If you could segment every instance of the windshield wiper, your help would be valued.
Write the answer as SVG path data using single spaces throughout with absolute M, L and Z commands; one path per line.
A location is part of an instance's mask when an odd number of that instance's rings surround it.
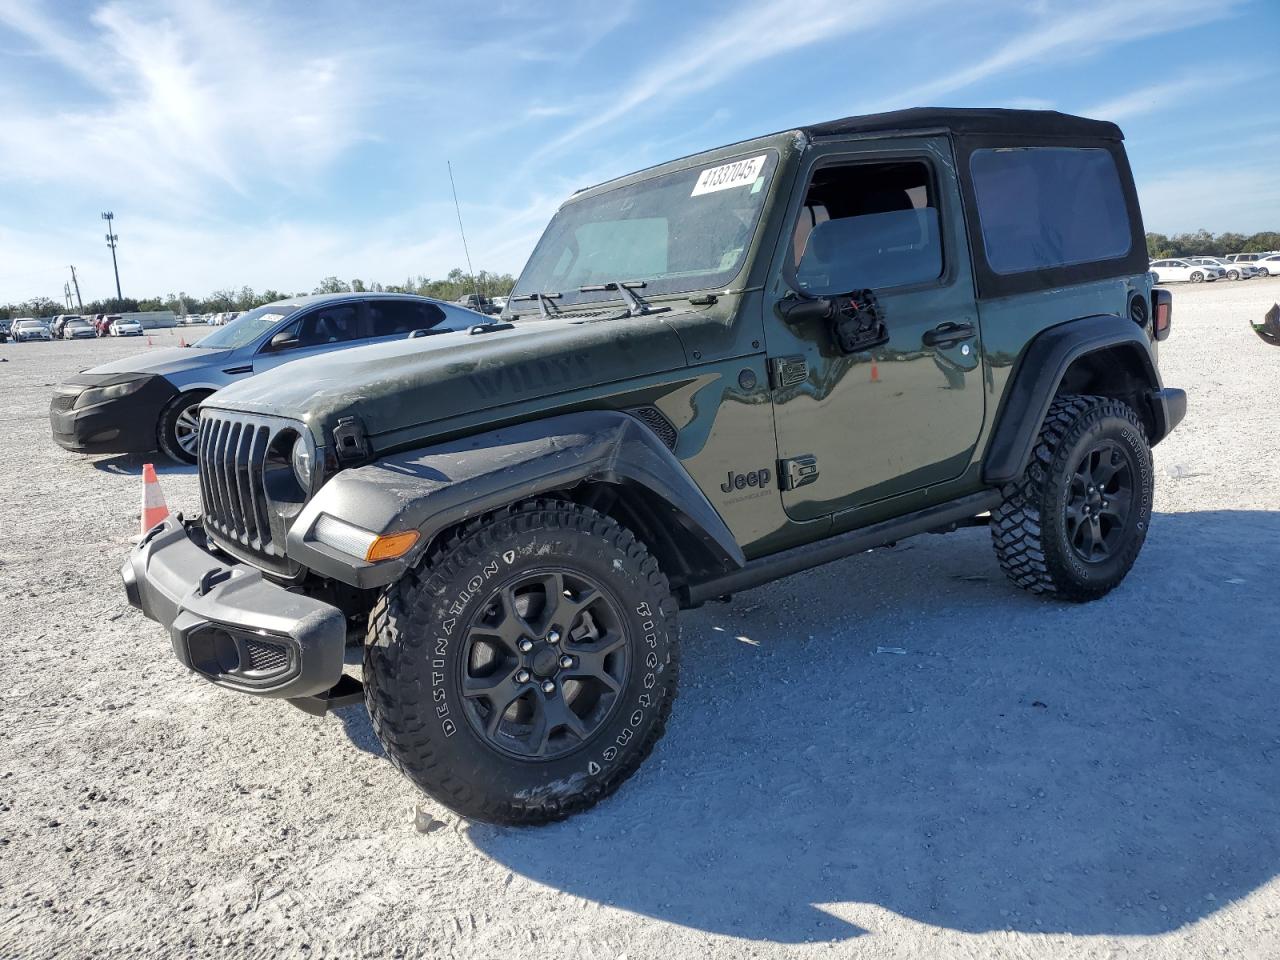
M 509 302 L 516 301 L 537 301 L 541 315 L 545 318 L 550 316 L 547 306 L 549 303 L 555 310 L 555 305 L 553 301 L 560 298 L 562 294 L 557 292 L 551 293 L 536 292 L 529 294 L 509 297 Z
M 579 288 L 579 292 L 595 292 L 617 290 L 628 304 L 628 311 L 631 316 L 639 316 L 648 313 L 651 308 L 633 291 L 647 286 L 646 281 L 633 281 L 619 282 L 611 281 L 603 284 L 583 286 Z

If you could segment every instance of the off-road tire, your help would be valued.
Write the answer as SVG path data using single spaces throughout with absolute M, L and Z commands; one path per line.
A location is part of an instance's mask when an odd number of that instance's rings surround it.
M 178 438 L 179 420 L 188 409 L 197 405 L 204 399 L 211 395 L 211 391 L 190 391 L 173 398 L 162 410 L 157 421 L 157 446 L 162 453 L 175 462 L 191 465 L 197 463 L 197 456 L 183 449 Z
M 370 614 L 364 657 L 365 700 L 375 731 L 393 764 L 423 791 L 467 818 L 505 824 L 539 824 L 563 819 L 606 798 L 637 770 L 664 732 L 676 692 L 679 665 L 675 602 L 659 565 L 633 533 L 610 518 L 587 507 L 559 500 L 538 498 L 468 523 L 451 533 L 400 580 L 386 588 Z M 475 722 L 472 701 L 463 702 L 463 683 L 471 668 L 470 637 L 505 586 L 539 575 L 592 578 L 619 611 L 619 634 L 625 637 L 627 671 L 611 708 L 586 739 L 561 756 L 529 760 L 504 753 Z
M 1142 423 L 1132 409 L 1122 401 L 1098 396 L 1065 395 L 1056 399 L 1048 412 L 1028 464 L 1021 477 L 1002 489 L 1003 501 L 992 514 L 990 523 L 993 545 L 1001 567 L 1012 583 L 1033 593 L 1048 595 L 1075 602 L 1089 601 L 1105 595 L 1123 580 L 1141 550 L 1150 522 L 1153 487 L 1152 457 Z M 1119 525 L 1114 552 L 1102 560 L 1085 562 L 1072 546 L 1068 517 L 1075 471 L 1100 443 L 1128 458 L 1132 490 L 1124 523 Z

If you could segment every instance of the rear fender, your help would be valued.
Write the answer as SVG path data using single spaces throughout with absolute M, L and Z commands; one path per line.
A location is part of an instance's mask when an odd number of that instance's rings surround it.
M 1050 327 L 1032 339 L 1018 360 L 1005 393 L 983 463 L 983 479 L 989 485 L 1002 485 L 1020 476 L 1029 459 L 1046 414 L 1057 392 L 1096 392 L 1123 397 L 1135 405 L 1147 428 L 1153 446 L 1171 431 L 1186 410 L 1183 391 L 1163 389 L 1152 346 L 1145 328 L 1123 316 L 1107 314 L 1080 318 Z M 1105 360 L 1123 382 L 1112 385 L 1103 377 L 1083 375 Z

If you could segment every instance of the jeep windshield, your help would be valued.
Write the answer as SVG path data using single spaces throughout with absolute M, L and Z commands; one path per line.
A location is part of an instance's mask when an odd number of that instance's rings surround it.
M 253 341 L 273 327 L 282 319 L 294 313 L 299 308 L 296 304 L 276 303 L 254 309 L 243 314 L 234 320 L 192 344 L 193 347 L 215 349 L 237 349 Z
M 538 294 L 555 295 L 556 308 L 623 298 L 613 284 L 643 280 L 646 298 L 724 287 L 739 273 L 755 230 L 778 158 L 774 150 L 763 150 L 730 159 L 708 162 L 566 202 L 549 224 L 512 292 L 511 301 L 522 297 L 520 313 L 540 313 Z

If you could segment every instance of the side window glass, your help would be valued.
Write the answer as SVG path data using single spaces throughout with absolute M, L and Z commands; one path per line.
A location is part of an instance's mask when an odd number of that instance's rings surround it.
M 936 194 L 928 165 L 920 161 L 897 161 L 888 163 L 854 165 L 819 169 L 813 174 L 792 240 L 797 280 L 802 289 L 814 295 L 840 294 L 863 288 L 881 289 L 915 284 L 937 279 L 944 271 Z
M 375 300 L 368 303 L 372 337 L 378 337 L 400 335 L 405 335 L 416 330 L 429 330 L 438 326 L 445 318 L 445 312 L 436 304 L 405 301 L 381 301 Z
M 489 318 L 479 315 L 472 311 L 446 306 L 442 308 L 446 317 L 444 325 L 451 330 L 459 330 L 468 329 L 478 324 L 489 322 Z
M 1022 147 L 974 150 L 969 161 L 986 259 L 994 273 L 1009 274 L 1102 261 L 1126 256 L 1133 241 L 1125 199 L 1116 163 L 1108 150 L 1097 148 Z
M 298 321 L 297 345 L 304 348 L 354 340 L 358 335 L 357 314 L 355 305 L 343 304 L 320 309 L 307 314 Z

